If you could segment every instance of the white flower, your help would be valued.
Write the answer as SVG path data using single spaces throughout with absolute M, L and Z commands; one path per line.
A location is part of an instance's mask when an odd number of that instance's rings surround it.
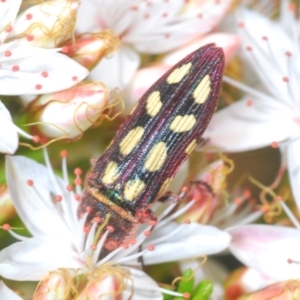
M 85 222 L 88 212 L 81 219 L 77 219 L 78 196 L 81 192 L 80 186 L 81 180 L 76 178 L 76 195 L 71 189 L 67 179 L 66 163 L 64 158 L 63 170 L 64 180 L 55 176 L 46 155 L 46 167 L 24 157 L 7 157 L 7 181 L 16 210 L 33 237 L 25 238 L 9 230 L 19 241 L 4 249 L 0 253 L 0 273 L 4 278 L 23 280 L 42 280 L 49 272 L 59 268 L 70 269 L 79 269 L 83 272 L 103 267 L 107 263 L 120 265 L 130 271 L 132 281 L 126 281 L 127 288 L 124 292 L 124 297 L 130 295 L 132 284 L 134 289 L 134 299 L 161 299 L 161 290 L 152 279 L 143 272 L 133 268 L 141 266 L 138 258 L 142 257 L 144 264 L 154 264 L 164 262 L 188 259 L 221 251 L 227 247 L 230 241 L 229 235 L 211 226 L 203 226 L 196 223 L 178 225 L 171 221 L 182 212 L 163 218 L 173 209 L 173 205 L 169 206 L 159 218 L 159 222 L 151 233 L 152 226 L 141 225 L 140 230 L 132 244 L 127 248 L 118 248 L 104 257 L 99 256 L 105 239 L 109 237 L 109 231 L 103 228 L 102 236 L 99 241 L 95 241 L 95 237 L 98 233 L 96 221 L 87 234 L 85 230 Z M 81 171 L 77 168 L 74 174 L 80 175 Z M 142 251 L 138 247 L 142 245 Z M 140 298 L 142 294 L 146 298 Z
M 1 282 L 0 280 L 0 299 L 3 300 L 21 300 L 23 299 L 19 296 L 5 285 L 2 280 Z
M 49 46 L 46 42 L 50 40 L 58 38 L 57 36 L 49 37 L 47 34 L 55 29 L 61 39 L 60 34 L 66 34 L 57 28 L 57 19 L 72 22 L 63 14 L 72 8 L 73 3 L 69 1 L 51 1 L 34 6 L 23 13 L 18 17 L 17 16 L 22 0 L 8 0 L 0 2 L 0 94 L 5 95 L 13 95 L 36 94 L 47 93 L 68 88 L 80 81 L 87 76 L 88 71 L 73 60 L 62 54 L 58 53 L 59 48 L 49 49 L 40 48 L 41 45 Z M 67 22 L 64 25 L 70 30 Z M 49 15 L 50 11 L 53 15 Z M 45 18 L 45 14 L 49 16 Z
M 209 1 L 193 2 L 190 7 L 182 0 L 163 1 L 159 0 L 149 0 L 145 1 L 133 0 L 83 0 L 78 11 L 78 16 L 77 29 L 79 33 L 86 32 L 96 32 L 105 29 L 111 29 L 120 39 L 121 45 L 118 51 L 110 57 L 101 61 L 94 69 L 91 73 L 91 79 L 102 80 L 110 87 L 116 87 L 124 88 L 132 77 L 139 66 L 140 60 L 139 52 L 150 54 L 157 54 L 169 51 L 181 46 L 195 38 L 203 35 L 212 30 L 220 20 L 226 12 L 231 3 L 231 0 L 216 1 Z
M 297 187 L 300 179 L 299 169 L 300 163 L 299 155 L 300 151 L 300 91 L 298 85 L 300 74 L 300 46 L 298 37 L 298 21 L 294 15 L 293 6 L 289 5 L 288 1 L 284 1 L 282 6 L 281 19 L 276 22 L 270 20 L 254 12 L 247 10 L 243 10 L 242 23 L 240 23 L 244 54 L 247 60 L 251 64 L 260 80 L 263 92 L 229 79 L 227 81 L 239 87 L 248 93 L 243 99 L 216 113 L 203 136 L 209 139 L 211 144 L 220 148 L 224 151 L 244 151 L 272 145 L 277 148 L 279 142 L 287 142 L 281 144 L 283 152 L 283 166 L 287 155 L 288 170 L 295 199 L 300 202 L 300 191 Z

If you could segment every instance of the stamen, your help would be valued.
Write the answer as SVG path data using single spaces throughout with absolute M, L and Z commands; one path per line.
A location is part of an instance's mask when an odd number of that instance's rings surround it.
M 289 208 L 281 198 L 281 197 L 278 199 L 280 204 L 282 208 L 285 212 L 294 225 L 297 229 L 300 229 L 300 224 L 297 219 L 294 215 Z
M 287 262 L 289 264 L 296 264 L 300 265 L 300 261 L 292 260 L 294 259 L 288 259 Z
M 23 241 L 27 240 L 30 238 L 23 236 L 22 236 L 14 232 L 12 229 L 23 229 L 21 228 L 14 228 L 16 227 L 12 228 L 9 224 L 3 224 L 0 228 L 1 228 L 6 231 L 10 233 L 9 234 L 18 240 Z

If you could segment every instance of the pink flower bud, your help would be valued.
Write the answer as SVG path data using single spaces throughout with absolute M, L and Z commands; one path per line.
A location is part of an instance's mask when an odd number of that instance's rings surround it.
M 48 275 L 45 279 L 40 282 L 34 294 L 32 299 L 35 300 L 42 300 L 63 299 L 69 299 L 70 291 L 70 287 L 68 284 L 68 278 L 64 275 L 67 275 L 54 272 Z
M 79 0 L 73 0 L 71 1 L 51 1 L 43 2 L 40 4 L 34 5 L 22 12 L 17 18 L 8 36 L 8 39 L 17 39 L 23 43 L 34 46 L 49 48 L 57 47 L 59 43 L 61 43 L 70 37 L 74 29 L 76 18 L 76 13 L 79 6 Z
M 33 115 L 35 120 L 39 123 L 38 127 L 41 132 L 48 137 L 53 138 L 61 138 L 72 139 L 80 136 L 88 128 L 95 124 L 107 106 L 108 100 L 108 89 L 101 83 L 90 82 L 90 83 L 83 82 L 78 85 L 66 90 L 54 93 L 42 95 L 32 102 L 29 108 L 30 111 Z
M 77 300 L 95 299 L 110 300 L 122 300 L 122 296 L 119 284 L 119 281 L 113 276 L 106 276 L 102 278 L 94 280 L 88 283 L 87 285 L 82 292 L 76 299 Z
M 65 54 L 72 58 L 80 64 L 90 70 L 104 57 L 116 50 L 119 45 L 119 40 L 117 36 L 115 36 L 113 32 L 109 30 L 104 30 L 103 32 L 97 33 L 86 34 L 76 37 L 75 40 L 71 39 L 67 41 L 64 45 L 63 50 Z

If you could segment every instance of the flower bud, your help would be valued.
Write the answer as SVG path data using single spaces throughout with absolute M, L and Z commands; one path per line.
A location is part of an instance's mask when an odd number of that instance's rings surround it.
M 82 82 L 80 84 L 66 90 L 54 93 L 42 95 L 32 102 L 29 109 L 35 119 L 39 124 L 39 130 L 48 137 L 53 138 L 61 138 L 72 139 L 80 136 L 88 128 L 95 124 L 107 106 L 108 100 L 108 90 L 102 83 L 88 82 L 90 83 Z
M 63 299 L 70 299 L 70 289 L 67 278 L 62 274 L 54 272 L 48 275 L 45 279 L 40 282 L 34 294 L 32 299 L 35 300 L 42 300 Z
M 8 36 L 8 39 L 18 39 L 26 44 L 47 48 L 53 48 L 59 46 L 57 45 L 69 38 L 73 31 L 75 25 L 77 8 L 79 7 L 79 0 L 67 0 L 65 1 L 51 1 L 43 2 L 40 4 L 34 5 L 21 13 L 17 18 Z
M 106 276 L 102 278 L 99 278 L 88 283 L 86 287 L 84 289 L 76 299 L 77 300 L 95 299 L 108 300 L 121 300 L 122 298 L 120 291 L 119 281 L 113 276 Z
M 67 55 L 72 58 L 80 64 L 90 70 L 94 68 L 104 56 L 106 56 L 116 50 L 119 45 L 119 40 L 117 36 L 110 30 L 106 30 L 99 33 L 93 33 L 81 35 L 76 37 L 75 40 L 71 39 L 66 42 L 63 47 L 63 52 Z
M 9 154 L 13 154 L 16 150 L 18 146 L 18 136 L 16 127 L 13 122 L 11 116 L 9 112 L 1 101 L 0 102 L 0 129 L 1 127 L 0 134 L 0 152 Z

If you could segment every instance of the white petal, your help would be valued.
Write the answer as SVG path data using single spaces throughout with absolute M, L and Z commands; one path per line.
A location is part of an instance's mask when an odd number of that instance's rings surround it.
M 267 146 L 270 146 L 272 142 L 280 142 L 285 140 L 297 133 L 299 129 L 293 117 L 294 113 L 278 103 L 274 99 L 274 104 L 262 99 L 255 99 L 251 97 L 246 97 L 217 112 L 213 117 L 203 137 L 209 139 L 209 144 L 220 148 L 224 151 L 234 152 L 239 151 L 245 151 Z
M 154 251 L 148 251 L 143 256 L 145 264 L 152 264 L 189 259 L 199 256 L 217 253 L 225 249 L 230 244 L 230 237 L 227 233 L 216 228 L 215 227 L 202 225 L 195 223 L 181 225 L 180 230 L 174 235 L 167 238 L 167 235 L 176 229 L 179 225 L 172 222 L 160 228 L 147 240 L 146 246 L 151 244 L 151 240 L 156 238 L 166 236 L 165 240 L 158 244 L 153 243 L 155 247 Z
M 35 281 L 41 280 L 49 272 L 61 268 L 81 268 L 85 265 L 80 259 L 77 253 L 73 252 L 72 248 L 62 240 L 46 237 L 40 237 L 36 238 L 30 238 L 24 241 L 15 243 L 4 249 L 0 253 L 0 275 L 8 279 L 24 281 L 26 280 Z
M 182 47 L 178 50 L 174 51 L 167 55 L 163 58 L 162 63 L 172 66 L 189 54 L 194 51 L 203 46 L 210 43 L 215 43 L 217 47 L 222 47 L 224 51 L 225 56 L 225 60 L 227 63 L 236 52 L 239 45 L 240 40 L 238 36 L 234 34 L 224 33 L 217 33 L 213 34 L 210 34 L 200 39 L 198 39 Z
M 233 254 L 247 266 L 251 267 L 272 278 L 279 280 L 286 280 L 299 278 L 299 265 L 295 264 L 289 264 L 286 260 L 291 259 L 299 261 L 300 257 L 299 251 L 300 247 L 300 231 L 294 228 L 268 225 L 247 225 L 229 229 L 228 231 L 232 236 L 232 241 L 229 248 Z
M 272 21 L 266 17 L 253 11 L 244 9 L 239 14 L 241 22 L 245 25 L 240 29 L 240 35 L 242 36 L 244 57 L 250 62 L 263 83 L 265 88 L 275 97 L 286 103 L 294 101 L 299 104 L 298 82 L 299 74 L 298 62 L 299 58 L 298 54 L 298 49 L 294 47 L 297 45 L 278 23 Z M 290 79 L 289 83 L 284 82 L 282 78 L 286 76 Z M 292 53 L 291 57 L 285 56 L 287 51 Z M 247 50 L 249 46 L 253 49 L 251 51 Z M 262 39 L 263 36 L 267 39 Z
M 54 197 L 57 195 L 62 195 L 65 202 L 66 196 L 64 191 L 58 192 L 57 187 L 50 177 L 49 172 L 46 167 L 30 159 L 20 156 L 7 156 L 6 160 L 7 182 L 12 199 L 18 214 L 25 224 L 28 230 L 35 236 L 50 236 L 58 238 L 60 237 L 64 240 L 70 240 L 72 237 L 68 228 L 63 220 L 59 215 L 55 203 Z M 28 178 L 34 181 L 34 186 L 30 187 L 27 183 Z M 60 181 L 61 186 L 67 186 L 64 184 Z
M 3 281 L 0 281 L 0 300 L 22 300 L 22 298 L 20 297 L 14 292 L 5 285 Z
M 12 25 L 18 13 L 22 0 L 10 0 L 6 1 L 0 1 L 0 45 L 4 42 L 9 32 L 5 31 L 6 26 Z
M 121 46 L 117 52 L 112 54 L 109 58 L 104 58 L 91 72 L 89 78 L 95 81 L 103 81 L 108 87 L 113 88 L 117 87 L 120 88 L 124 88 L 129 82 L 132 78 L 136 71 L 140 63 L 140 57 L 135 51 L 130 48 L 126 46 Z
M 0 94 L 7 95 L 34 94 L 48 93 L 69 88 L 86 77 L 88 73 L 88 71 L 73 60 L 62 54 L 54 52 L 58 50 L 40 48 L 22 45 L 21 47 L 17 42 L 12 42 L 0 48 L 0 57 L 5 57 L 5 59 L 1 61 L 0 78 Z M 3 56 L 5 51 L 11 51 L 11 56 L 7 57 Z M 17 66 L 18 70 L 14 71 Z M 14 88 L 18 85 L 18 89 Z
M 127 283 L 127 287 L 126 291 L 123 292 L 122 299 L 125 300 L 129 299 L 129 298 L 133 300 L 150 300 L 152 299 L 157 300 L 161 300 L 163 299 L 162 294 L 158 291 L 158 287 L 155 281 L 145 273 L 142 271 L 135 269 L 129 268 L 129 270 L 131 274 L 132 281 L 128 281 Z M 132 290 L 133 292 L 132 298 L 130 298 L 131 294 Z M 133 288 L 133 290 L 130 289 Z
M 300 208 L 300 157 L 300 139 L 298 138 L 288 144 L 287 150 L 288 148 L 288 157 L 287 155 L 288 163 L 288 169 L 290 181 L 294 198 L 298 207 L 299 210 Z
M 13 154 L 16 150 L 18 146 L 18 136 L 15 125 L 13 124 L 12 119 L 9 112 L 1 101 L 0 102 L 0 128 L 6 129 L 4 130 L 0 130 L 0 152 L 9 154 Z

